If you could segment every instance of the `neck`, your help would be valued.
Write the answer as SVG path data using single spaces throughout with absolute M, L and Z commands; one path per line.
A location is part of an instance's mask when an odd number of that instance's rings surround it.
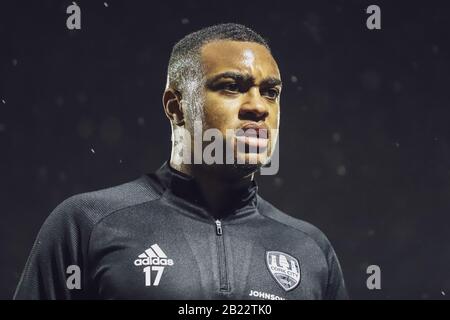
M 207 205 L 216 218 L 222 218 L 222 213 L 229 204 L 230 199 L 236 191 L 247 188 L 251 185 L 254 178 L 254 173 L 243 175 L 232 175 L 225 173 L 221 166 L 196 165 L 188 164 L 177 164 L 171 160 L 170 163 L 171 167 L 189 176 L 194 177 L 201 194 Z

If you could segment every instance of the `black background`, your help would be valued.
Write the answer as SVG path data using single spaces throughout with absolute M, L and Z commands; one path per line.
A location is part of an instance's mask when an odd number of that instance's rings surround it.
M 81 30 L 70 31 L 66 27 L 68 1 L 0 1 L 0 298 L 10 299 L 40 225 L 55 206 L 70 195 L 115 185 L 138 177 L 141 173 L 154 171 L 170 155 L 170 128 L 162 110 L 161 97 L 165 85 L 167 61 L 173 44 L 187 33 L 218 22 L 235 22 L 247 25 L 267 38 L 281 70 L 284 86 L 281 103 L 280 170 L 278 175 L 258 177 L 261 195 L 290 215 L 309 221 L 325 232 L 339 256 L 351 298 L 359 299 L 446 299 L 450 293 L 450 212 L 449 47 L 449 6 L 437 1 L 236 1 L 105 1 L 75 1 L 81 8 Z M 381 6 L 382 30 L 367 30 L 365 8 L 372 3 Z M 380 265 L 382 290 L 368 290 L 366 268 L 372 264 Z

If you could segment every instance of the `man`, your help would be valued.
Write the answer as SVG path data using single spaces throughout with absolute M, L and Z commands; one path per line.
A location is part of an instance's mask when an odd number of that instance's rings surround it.
M 222 24 L 203 29 L 185 37 L 174 46 L 169 63 L 167 85 L 163 97 L 164 110 L 172 125 L 172 152 L 170 160 L 153 174 L 145 175 L 135 181 L 104 190 L 73 196 L 58 206 L 45 222 L 34 245 L 15 294 L 15 299 L 346 299 L 347 295 L 338 259 L 326 237 L 314 226 L 285 214 L 258 196 L 253 174 L 262 166 L 268 164 L 273 153 L 279 124 L 281 81 L 279 70 L 267 44 L 262 37 L 244 26 L 235 24 Z M 201 134 L 211 130 L 225 137 L 222 151 L 231 151 L 232 162 L 221 162 L 224 158 L 230 159 L 230 154 L 216 149 L 216 162 L 206 164 L 194 141 Z M 206 151 L 206 142 L 201 141 L 200 151 Z

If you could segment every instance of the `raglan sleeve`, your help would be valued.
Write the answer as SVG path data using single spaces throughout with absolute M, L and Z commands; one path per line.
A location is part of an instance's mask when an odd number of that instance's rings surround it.
M 14 300 L 69 300 L 86 298 L 88 286 L 86 281 L 87 257 L 87 249 L 90 231 L 89 219 L 82 213 L 79 207 L 80 202 L 75 195 L 61 203 L 46 219 L 39 232 L 30 253 L 13 297 Z
M 329 269 L 328 272 L 328 280 L 326 293 L 325 300 L 348 300 L 349 298 L 343 274 L 342 269 L 337 256 L 333 248 L 330 243 L 328 250 L 328 257 L 327 257 Z

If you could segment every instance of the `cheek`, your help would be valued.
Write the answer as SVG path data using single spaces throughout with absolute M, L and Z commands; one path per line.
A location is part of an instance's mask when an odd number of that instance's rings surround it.
M 221 129 L 234 128 L 233 124 L 238 118 L 239 103 L 238 103 L 237 99 L 229 99 L 222 97 L 218 94 L 215 93 L 205 94 L 204 112 L 205 122 L 205 126 L 211 128 L 219 128 Z
M 278 129 L 279 127 L 280 113 L 280 109 L 279 105 L 275 105 L 277 106 L 273 106 L 270 113 L 269 114 L 269 119 L 268 119 L 270 127 L 273 129 Z

